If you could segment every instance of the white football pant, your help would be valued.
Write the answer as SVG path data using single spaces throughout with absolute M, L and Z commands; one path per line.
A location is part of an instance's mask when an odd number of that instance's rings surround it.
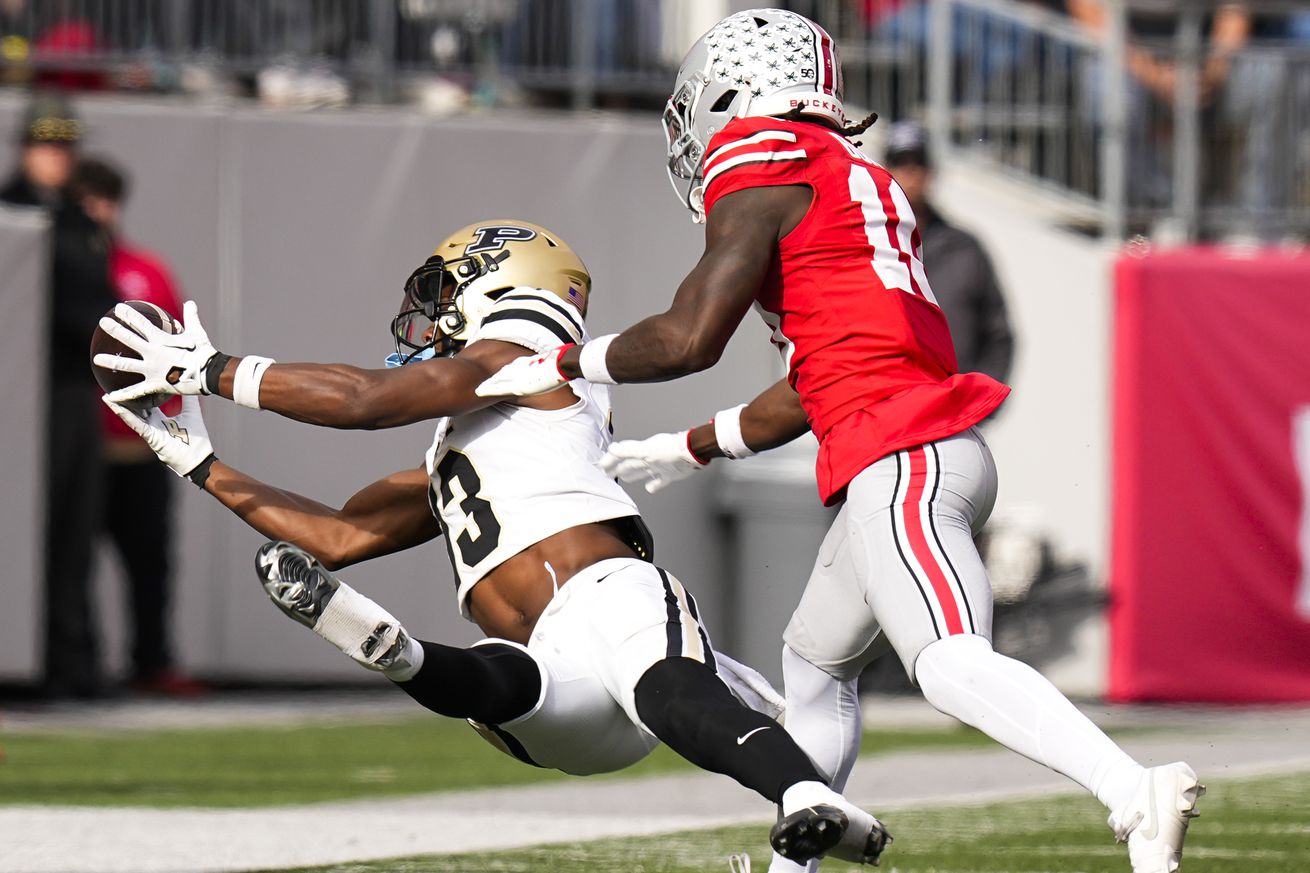
M 846 501 L 824 540 L 803 597 L 785 633 L 784 666 L 789 731 L 840 791 L 858 753 L 861 724 L 854 684 L 863 668 L 891 646 L 933 707 L 978 729 L 1009 748 L 1076 780 L 1113 810 L 1128 799 L 1142 769 L 1034 669 L 991 649 L 992 590 L 972 539 L 991 513 L 998 481 L 990 450 L 975 427 L 952 437 L 885 456 L 860 473 L 849 486 Z M 775 856 L 771 873 L 792 873 L 806 868 Z

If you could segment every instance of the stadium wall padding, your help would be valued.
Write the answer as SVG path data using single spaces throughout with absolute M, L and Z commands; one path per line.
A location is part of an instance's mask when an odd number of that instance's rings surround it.
M 1110 695 L 1117 700 L 1194 701 L 1233 703 L 1310 702 L 1310 346 L 1310 255 L 1278 248 L 1235 255 L 1207 247 L 1121 258 L 1117 270 L 1113 561 L 1111 565 L 1111 628 Z
M 3 557 L 3 574 L 0 578 L 0 680 L 30 677 L 39 669 L 39 646 L 42 635 L 42 597 L 39 583 L 42 563 L 44 441 L 46 336 L 45 323 L 48 258 L 47 221 L 34 210 L 0 208 L 0 276 L 4 276 L 0 301 L 0 370 L 7 374 L 0 382 L 0 492 L 4 495 L 0 523 L 0 553 Z

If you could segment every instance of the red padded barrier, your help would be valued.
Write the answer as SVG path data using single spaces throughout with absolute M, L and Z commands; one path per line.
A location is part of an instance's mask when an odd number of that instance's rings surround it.
M 1310 490 L 1310 257 L 1271 250 L 1249 257 L 1231 257 L 1213 249 L 1200 248 L 1121 258 L 1116 266 L 1113 486 L 1110 577 L 1110 697 L 1120 700 L 1255 702 L 1310 701 L 1310 521 L 1306 516 Z

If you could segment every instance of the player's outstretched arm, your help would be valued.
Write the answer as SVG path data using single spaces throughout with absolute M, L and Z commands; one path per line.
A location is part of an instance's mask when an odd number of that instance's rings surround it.
M 310 552 L 330 570 L 411 548 L 439 536 L 441 531 L 427 501 L 428 475 L 421 467 L 400 471 L 367 486 L 353 496 L 338 510 L 305 496 L 261 482 L 219 461 L 215 461 L 202 487 L 247 524 L 270 539 L 286 540 Z
M 157 409 L 141 414 L 106 399 L 106 404 L 149 445 L 163 464 L 216 498 L 241 519 L 268 538 L 288 540 L 315 554 L 332 569 L 409 548 L 435 538 L 441 531 L 426 499 L 430 481 L 422 468 L 402 471 L 371 484 L 352 497 L 338 510 L 304 496 L 263 483 L 217 460 L 199 406 L 198 397 L 186 396 L 180 414 L 170 418 Z
M 807 186 L 752 187 L 725 195 L 716 203 L 706 225 L 706 247 L 700 261 L 680 285 L 667 312 L 647 318 L 614 337 L 604 350 L 603 365 L 614 382 L 663 381 L 706 369 L 717 362 L 733 333 L 757 296 L 777 255 L 777 243 L 797 226 L 808 210 L 812 194 Z M 567 350 L 559 361 L 560 371 L 569 378 L 590 377 L 581 367 L 582 348 Z
M 380 429 L 472 411 L 495 402 L 477 395 L 475 387 L 515 358 L 531 354 L 528 349 L 516 344 L 489 340 L 473 343 L 456 358 L 441 358 L 392 369 L 366 369 L 348 365 L 308 363 L 280 364 L 269 358 L 255 356 L 233 357 L 216 351 L 200 322 L 195 303 L 185 304 L 186 327 L 179 335 L 158 329 L 129 307 L 119 306 L 114 312 L 125 324 L 104 317 L 99 326 L 140 357 L 98 354 L 94 363 L 111 370 L 140 374 L 141 381 L 108 395 L 111 401 L 122 403 L 155 393 L 216 394 L 250 408 L 271 410 L 290 418 L 318 425 L 346 429 Z
M 707 245 L 700 261 L 679 287 L 668 311 L 641 321 L 620 334 L 598 338 L 582 346 L 566 345 L 526 359 L 514 361 L 479 387 L 485 396 L 528 396 L 552 390 L 576 377 L 603 383 L 663 381 L 706 369 L 717 362 L 741 319 L 756 298 L 777 255 L 777 245 L 804 217 L 812 200 L 809 186 L 750 187 L 719 198 L 707 223 Z
M 232 358 L 224 366 L 216 382 L 216 393 L 250 407 L 269 410 L 292 419 L 316 425 L 344 429 L 382 429 L 466 413 L 492 404 L 495 400 L 476 395 L 476 386 L 508 362 L 531 353 L 520 345 L 492 340 L 474 342 L 456 357 L 429 360 L 391 369 L 365 369 L 349 365 L 308 363 L 270 364 L 264 368 L 255 387 L 243 384 L 242 358 Z
M 743 458 L 784 444 L 800 436 L 810 428 L 796 393 L 784 378 L 749 403 L 720 411 L 707 423 L 686 431 L 658 434 L 642 440 L 624 440 L 613 443 L 599 462 L 606 473 L 625 482 L 642 484 L 648 492 L 655 493 L 672 482 L 680 480 L 705 467 L 715 457 Z

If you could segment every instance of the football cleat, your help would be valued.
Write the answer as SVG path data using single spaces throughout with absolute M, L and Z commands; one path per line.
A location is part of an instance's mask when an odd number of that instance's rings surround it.
M 826 856 L 861 864 L 878 865 L 881 854 L 892 838 L 878 819 L 852 806 L 849 813 L 831 804 L 817 804 L 797 811 L 780 819 L 770 832 L 771 847 L 781 856 L 799 863 Z
M 1180 870 L 1183 843 L 1190 819 L 1199 815 L 1195 810 L 1197 800 L 1206 792 L 1191 767 L 1183 761 L 1147 769 L 1140 779 L 1133 796 L 1128 802 L 1110 815 L 1108 822 L 1119 842 L 1128 842 L 1130 860 L 1134 873 L 1175 873 Z
M 373 670 L 385 670 L 402 665 L 410 639 L 401 624 L 384 609 L 340 580 L 303 549 L 283 541 L 270 541 L 260 548 L 256 556 L 256 569 L 265 590 L 282 612 L 330 642 L 361 665 Z

